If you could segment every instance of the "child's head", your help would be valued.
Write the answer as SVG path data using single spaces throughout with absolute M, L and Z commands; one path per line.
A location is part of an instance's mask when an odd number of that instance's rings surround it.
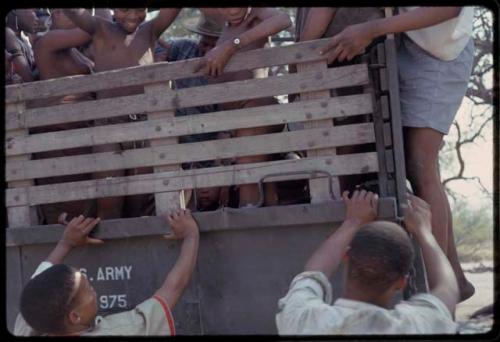
M 35 33 L 39 25 L 38 21 L 40 21 L 36 15 L 35 9 L 30 8 L 28 9 L 18 9 L 11 11 L 15 21 L 18 29 L 26 33 Z
M 216 210 L 219 206 L 220 193 L 221 187 L 211 187 L 209 188 L 202 188 L 196 189 L 196 194 L 197 210 L 204 211 Z
M 218 10 L 219 14 L 223 17 L 225 21 L 231 25 L 239 25 L 245 20 L 249 13 L 249 8 L 247 7 L 238 7 L 236 8 L 218 8 Z
M 56 335 L 71 332 L 74 327 L 92 327 L 98 310 L 96 293 L 85 276 L 73 268 L 63 264 L 53 266 L 36 276 L 27 283 L 21 294 L 20 307 L 21 314 L 28 324 L 39 333 Z
M 147 8 L 114 8 L 113 11 L 114 12 L 113 16 L 115 21 L 123 30 L 129 34 L 135 32 L 141 23 L 145 20 L 147 12 Z
M 402 227 L 394 223 L 386 221 L 375 221 L 365 225 L 357 232 L 352 241 L 348 253 L 347 266 L 348 282 L 353 282 L 359 286 L 367 288 L 381 294 L 385 292 L 398 282 L 404 286 L 406 283 L 406 278 L 413 261 L 414 253 L 410 238 Z

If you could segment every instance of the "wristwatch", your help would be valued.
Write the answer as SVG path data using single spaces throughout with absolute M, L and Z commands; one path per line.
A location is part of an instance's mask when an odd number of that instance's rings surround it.
M 237 49 L 241 49 L 241 42 L 239 38 L 237 37 L 238 38 L 234 38 L 233 43 L 233 45 L 237 47 Z

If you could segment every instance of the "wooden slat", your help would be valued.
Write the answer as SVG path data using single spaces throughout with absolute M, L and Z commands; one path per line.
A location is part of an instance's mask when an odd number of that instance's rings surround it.
M 155 205 L 156 215 L 165 215 L 173 210 L 186 207 L 183 190 L 178 191 L 155 193 Z M 171 84 L 155 84 L 145 87 L 145 94 L 162 94 L 172 93 Z M 163 121 L 170 120 L 175 116 L 175 111 L 172 110 L 168 111 L 152 113 L 148 113 L 148 120 Z M 168 137 L 170 138 L 156 139 L 152 139 L 150 142 L 152 147 L 174 145 L 178 143 L 177 137 Z M 153 167 L 155 173 L 168 171 L 172 171 L 180 169 L 180 164 L 176 164 L 172 165 L 166 165 Z
M 329 128 L 287 132 L 209 141 L 138 149 L 126 150 L 119 153 L 113 152 L 107 152 L 47 159 L 8 163 L 6 167 L 6 177 L 8 181 L 49 177 L 63 175 L 77 174 L 155 166 L 167 165 L 198 161 L 277 153 L 334 146 L 344 146 L 374 142 L 373 124 L 368 123 Z
M 385 122 L 385 120 L 390 120 L 389 99 L 388 101 L 388 95 L 384 95 L 380 97 L 380 103 L 382 115 L 382 119 L 383 118 Z
M 207 187 L 257 183 L 265 176 L 279 172 L 320 171 L 325 171 L 334 176 L 349 174 L 369 173 L 378 171 L 377 157 L 375 152 L 330 157 L 306 158 L 297 160 L 288 160 L 217 167 L 201 169 L 173 171 L 107 179 L 103 179 L 57 184 L 46 185 L 15 189 L 7 189 L 6 198 L 7 207 L 15 206 L 34 205 L 115 196 L 121 196 Z M 273 177 L 272 182 L 305 178 L 304 175 L 287 175 L 279 178 Z
M 391 126 L 390 122 L 387 122 L 383 124 L 383 139 L 385 147 L 390 147 L 393 145 L 392 142 L 392 133 Z
M 404 147 L 401 118 L 401 107 L 399 93 L 399 84 L 397 66 L 397 59 L 394 39 L 385 39 L 385 49 L 387 68 L 387 76 L 390 93 L 390 99 L 389 97 L 391 116 L 392 137 L 394 154 L 396 189 L 396 196 L 398 203 L 398 212 L 400 217 L 404 216 L 404 212 L 403 206 L 406 202 L 406 196 L 407 192 L 406 187 L 406 175 L 405 164 Z
M 18 226 L 36 224 L 37 222 L 36 209 L 28 206 L 19 206 L 21 207 L 9 208 L 7 210 L 8 222 L 10 227 L 14 227 Z M 8 187 L 11 188 L 28 187 L 34 185 L 33 179 L 26 179 L 24 180 L 8 182 Z M 19 129 L 6 132 L 6 138 L 11 139 L 17 137 L 28 135 L 28 129 Z M 6 157 L 6 162 L 23 162 L 31 159 L 31 154 L 22 154 L 22 155 Z M 24 101 L 19 103 L 9 104 L 6 105 L 6 111 L 22 111 L 25 109 L 25 105 Z
M 104 99 L 79 103 L 32 109 L 21 112 L 6 112 L 6 126 L 7 130 L 29 127 L 35 127 L 61 123 L 74 122 L 148 112 L 168 111 L 174 109 L 252 99 L 300 92 L 305 90 L 312 91 L 356 85 L 362 85 L 368 83 L 368 73 L 366 64 L 361 64 L 330 69 L 322 72 L 312 72 L 301 74 L 295 74 L 215 84 L 201 87 L 186 88 L 173 91 L 169 94 L 157 94 L 153 96 L 145 94 Z
M 12 155 L 57 150 L 62 147 L 71 148 L 148 139 L 158 139 L 185 135 L 223 131 L 245 128 L 265 126 L 294 122 L 310 121 L 370 113 L 372 109 L 372 100 L 369 94 L 359 94 L 318 100 L 302 101 L 286 104 L 281 104 L 241 109 L 216 112 L 191 116 L 178 117 L 154 122 L 146 121 L 54 132 L 10 138 L 6 144 L 6 155 Z
M 343 221 L 345 217 L 345 204 L 341 201 L 335 201 L 328 203 L 265 207 L 240 210 L 232 210 L 205 212 L 195 212 L 191 215 L 198 222 L 200 233 L 228 230 L 273 228 L 280 227 L 287 228 L 299 225 L 308 225 L 329 224 Z M 163 217 L 151 216 L 147 217 L 107 220 L 101 221 L 93 231 L 93 236 L 98 239 L 109 240 L 124 238 L 132 238 L 168 234 L 171 230 Z M 64 230 L 63 226 L 55 224 L 41 226 L 23 227 L 19 229 L 7 229 L 6 234 L 6 247 L 54 243 L 60 239 Z M 395 218 L 395 198 L 380 198 L 378 204 L 378 219 L 386 220 Z M 281 220 L 275 220 L 278 216 Z
M 309 188 L 311 203 L 318 203 L 331 200 L 331 196 L 327 182 L 322 179 L 313 179 L 309 181 Z M 317 72 L 319 76 L 327 70 L 327 63 L 325 61 L 302 64 L 297 64 L 297 70 L 299 75 L 303 75 L 305 72 L 312 71 Z M 330 90 L 301 93 L 299 98 L 302 100 L 328 98 L 330 97 Z M 333 120 L 328 119 L 311 122 L 304 123 L 304 128 L 308 129 L 312 128 L 327 127 L 333 126 Z M 325 150 L 307 150 L 307 157 L 331 155 L 336 155 L 336 149 L 327 149 Z M 340 187 L 338 178 L 334 178 L 332 182 L 333 193 L 336 198 L 340 198 Z
M 372 116 L 374 125 L 375 138 L 375 142 L 379 165 L 379 170 L 377 174 L 378 182 L 379 196 L 383 197 L 387 196 L 387 178 L 388 178 L 386 166 L 385 153 L 385 146 L 383 142 L 384 133 L 383 130 L 383 120 L 381 110 L 380 101 L 376 98 L 375 94 L 378 92 L 373 88 L 378 86 L 375 80 L 375 72 L 372 71 L 370 74 L 370 86 L 365 86 L 364 91 L 369 93 L 372 97 L 372 102 L 374 107 Z M 375 62 L 373 54 L 371 62 Z
M 190 77 L 201 76 L 203 71 L 193 72 L 200 59 L 199 58 L 169 63 L 157 63 L 149 65 L 133 67 L 97 73 L 90 75 L 83 75 L 66 77 L 55 80 L 48 80 L 7 86 L 5 97 L 6 103 L 64 95 L 75 94 L 134 85 L 148 84 Z M 254 50 L 238 53 L 233 56 L 225 67 L 225 72 L 254 69 L 263 67 L 283 65 L 321 60 L 326 58 L 318 54 L 317 49 L 325 44 L 329 39 L 322 39 L 309 42 L 297 43 L 292 45 Z

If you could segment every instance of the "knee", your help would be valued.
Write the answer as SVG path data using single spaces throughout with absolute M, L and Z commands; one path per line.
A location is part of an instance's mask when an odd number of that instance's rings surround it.
M 427 161 L 423 158 L 409 157 L 406 161 L 406 171 L 407 177 L 415 191 L 420 192 L 419 190 L 430 186 L 436 186 L 436 184 L 440 182 L 437 167 L 437 162 L 431 162 Z

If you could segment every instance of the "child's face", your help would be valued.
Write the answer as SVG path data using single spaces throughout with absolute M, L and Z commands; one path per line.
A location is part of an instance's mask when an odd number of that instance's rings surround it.
M 247 7 L 243 7 L 239 8 L 218 8 L 219 12 L 229 24 L 234 25 L 238 25 L 244 20 L 246 13 L 248 9 Z
M 132 33 L 136 31 L 139 25 L 145 20 L 146 16 L 147 8 L 114 8 L 114 18 L 117 24 L 124 30 L 128 33 Z
M 30 33 L 35 33 L 37 29 L 38 23 L 38 19 L 37 17 L 34 9 L 16 9 L 15 12 L 17 16 L 19 28 L 25 32 Z

